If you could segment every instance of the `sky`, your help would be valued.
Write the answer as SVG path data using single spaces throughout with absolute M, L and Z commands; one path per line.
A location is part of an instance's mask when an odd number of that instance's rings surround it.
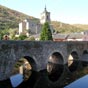
M 47 11 L 51 12 L 51 20 L 55 21 L 59 21 L 64 23 L 75 24 L 88 24 L 88 0 L 0 0 L 0 5 L 2 5 L 10 8 L 21 12 L 34 17 L 39 18 L 40 18 L 40 12 L 41 14 L 44 10 L 46 4 Z

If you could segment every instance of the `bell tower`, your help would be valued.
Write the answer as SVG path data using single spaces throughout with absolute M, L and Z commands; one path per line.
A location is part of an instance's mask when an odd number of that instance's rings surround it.
M 46 6 L 45 6 L 44 10 L 41 14 L 40 23 L 43 24 L 46 22 L 50 23 L 51 19 L 50 21 L 50 12 L 47 11 Z

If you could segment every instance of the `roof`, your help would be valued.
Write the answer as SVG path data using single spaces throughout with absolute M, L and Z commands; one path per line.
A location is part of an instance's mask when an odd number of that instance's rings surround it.
M 67 35 L 68 34 L 64 35 L 66 34 L 54 34 L 52 35 L 54 39 L 65 39 Z
M 56 39 L 79 39 L 83 38 L 84 35 L 80 33 L 74 33 L 70 34 L 53 34 L 53 38 Z
M 35 38 L 39 38 L 40 36 L 40 34 L 31 35 Z

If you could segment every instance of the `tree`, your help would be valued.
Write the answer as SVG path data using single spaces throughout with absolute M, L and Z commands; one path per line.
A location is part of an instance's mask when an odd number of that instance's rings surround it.
M 19 36 L 18 40 L 24 40 L 28 37 L 27 36 L 22 34 L 22 35 Z
M 16 33 L 17 35 L 18 29 L 10 29 L 8 30 L 9 34 L 11 40 L 15 40 L 15 39 L 16 35 L 15 37 Z
M 43 27 L 42 25 L 42 30 L 40 36 L 40 40 L 53 40 L 52 35 L 49 24 L 48 23 L 47 21 L 46 23 L 44 23 Z
M 24 39 L 30 41 L 35 41 L 35 39 L 32 35 L 31 37 Z
M 5 30 L 0 30 L 0 40 L 2 40 L 4 35 L 8 35 L 9 34 L 8 29 L 3 29 Z

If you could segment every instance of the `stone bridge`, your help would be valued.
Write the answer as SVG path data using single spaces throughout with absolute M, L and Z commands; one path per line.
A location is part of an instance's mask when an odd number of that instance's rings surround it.
M 48 82 L 44 85 L 47 85 L 49 87 L 55 85 L 57 87 L 58 87 L 60 80 L 64 79 L 63 74 L 64 76 L 67 73 L 73 72 L 82 66 L 86 66 L 87 65 L 88 57 L 88 42 L 80 42 L 76 41 L 66 42 L 59 42 L 45 41 L 47 42 L 39 41 L 6 41 L 2 40 L 4 41 L 0 41 L 0 80 L 4 80 L 9 78 L 11 76 L 12 72 L 12 70 L 15 64 L 19 59 L 23 57 L 27 59 L 30 63 L 32 67 L 32 69 L 35 75 L 36 79 L 38 78 L 37 82 L 38 84 L 40 79 L 41 82 L 42 80 L 42 79 Z M 48 73 L 52 70 L 53 71 L 50 76 Z M 37 76 L 36 78 L 36 73 L 39 77 L 39 79 Z M 43 88 L 43 87 L 37 87 L 39 88 Z M 46 75 L 45 79 L 44 76 L 44 75 Z M 43 74 L 40 74 L 41 72 Z M 46 87 L 44 87 L 44 88 L 48 88 Z M 38 73 L 39 71 L 40 73 Z M 62 76 L 63 78 L 61 78 Z M 41 85 L 42 86 L 42 82 Z M 40 75 L 42 76 L 39 76 Z

